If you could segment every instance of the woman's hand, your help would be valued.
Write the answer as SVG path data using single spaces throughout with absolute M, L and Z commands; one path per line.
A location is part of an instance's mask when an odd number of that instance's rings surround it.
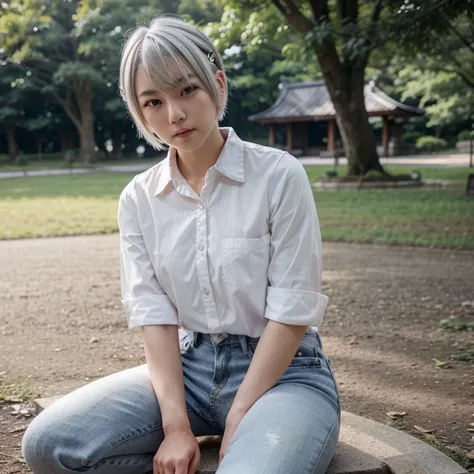
M 200 465 L 200 451 L 198 441 L 191 431 L 180 431 L 172 432 L 166 435 L 155 456 L 153 462 L 153 474 L 195 474 Z
M 226 419 L 226 424 L 224 433 L 223 438 L 221 444 L 219 455 L 219 464 L 220 464 L 226 452 L 232 438 L 238 426 L 248 410 L 239 410 L 234 411 L 230 410 Z

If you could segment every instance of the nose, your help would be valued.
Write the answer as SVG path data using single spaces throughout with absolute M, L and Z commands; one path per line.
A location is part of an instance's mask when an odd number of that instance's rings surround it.
M 183 108 L 178 101 L 170 101 L 168 105 L 169 122 L 172 124 L 180 123 L 181 122 L 186 118 L 186 114 Z

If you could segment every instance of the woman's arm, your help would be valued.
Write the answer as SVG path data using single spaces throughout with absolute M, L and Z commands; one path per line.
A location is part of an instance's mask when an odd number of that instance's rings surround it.
M 153 466 L 153 474 L 172 472 L 176 474 L 194 474 L 199 466 L 200 458 L 199 445 L 191 430 L 187 413 L 184 390 L 183 374 L 178 333 L 179 320 L 176 307 L 162 288 L 156 277 L 153 264 L 148 253 L 139 220 L 139 208 L 134 187 L 135 183 L 133 180 L 125 189 L 120 197 L 118 215 L 120 234 L 120 257 L 122 301 L 130 328 L 141 327 L 150 379 L 159 404 L 165 438 L 154 457 Z
M 184 387 L 183 373 L 179 342 L 178 327 L 174 325 L 151 325 L 142 327 L 142 331 L 149 374 L 160 408 L 165 436 L 172 432 L 191 430 L 187 414 Z
M 284 154 L 275 166 L 268 191 L 269 203 L 269 225 L 271 236 L 271 246 L 265 318 L 269 320 L 258 344 L 249 369 L 236 395 L 226 421 L 226 429 L 220 455 L 222 457 L 238 424 L 244 415 L 261 396 L 275 386 L 289 365 L 294 356 L 308 326 L 316 326 L 321 323 L 327 303 L 327 297 L 321 294 L 322 258 L 320 229 L 312 190 L 306 173 L 302 165 L 292 156 Z
M 226 419 L 226 427 L 219 454 L 219 460 L 221 461 L 234 434 L 243 417 L 256 401 L 269 390 L 274 387 L 290 364 L 304 335 L 307 326 L 282 324 L 274 321 L 269 321 L 266 326 L 258 343 L 251 363 L 243 382 L 240 386 Z
M 257 346 L 248 371 L 243 382 L 240 386 L 235 398 L 229 414 L 231 418 L 235 417 L 240 419 L 261 396 L 273 387 L 274 387 L 288 367 L 294 356 L 308 326 L 282 324 L 274 321 L 269 321 L 261 337 Z
M 200 460 L 200 449 L 196 438 L 192 432 L 187 413 L 185 397 L 182 364 L 179 344 L 178 327 L 174 325 L 148 325 L 142 327 L 142 331 L 149 374 L 160 408 L 164 438 L 153 460 L 153 473 L 195 474 L 199 466 Z

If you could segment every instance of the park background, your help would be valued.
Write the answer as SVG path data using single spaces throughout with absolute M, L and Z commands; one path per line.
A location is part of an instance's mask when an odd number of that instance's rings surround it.
M 474 444 L 472 433 L 474 298 L 471 291 L 474 266 L 474 198 L 466 194 L 466 180 L 471 173 L 474 99 L 474 17 L 472 0 L 328 0 L 216 0 L 10 0 L 0 2 L 0 232 L 1 292 L 0 309 L 0 420 L 0 442 L 8 456 L 8 472 L 26 472 L 17 451 L 23 419 L 10 418 L 10 404 L 61 393 L 106 374 L 144 361 L 139 337 L 127 331 L 119 300 L 116 211 L 119 193 L 138 171 L 159 162 L 166 154 L 151 149 L 138 134 L 120 98 L 117 83 L 120 54 L 124 34 L 137 23 L 163 13 L 179 14 L 209 34 L 222 54 L 230 84 L 230 100 L 223 126 L 231 125 L 243 139 L 268 145 L 269 126 L 248 119 L 276 103 L 285 84 L 323 81 L 333 101 L 338 129 L 336 151 L 300 157 L 314 186 L 325 254 L 324 291 L 331 299 L 322 330 L 347 409 L 421 436 L 468 468 Z M 363 99 L 364 85 L 373 81 L 392 98 L 424 112 L 401 122 L 402 135 L 390 138 L 389 157 L 382 157 L 383 121 L 368 116 Z M 361 183 L 401 181 L 412 180 L 413 187 L 367 188 Z M 288 129 L 276 128 L 275 145 L 285 149 Z M 355 188 L 325 188 L 316 185 L 354 183 Z M 387 420 L 386 411 L 408 414 Z

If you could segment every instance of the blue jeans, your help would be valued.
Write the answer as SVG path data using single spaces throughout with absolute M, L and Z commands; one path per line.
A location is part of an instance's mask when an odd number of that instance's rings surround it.
M 35 474 L 50 474 L 88 472 L 104 474 L 139 474 L 152 472 L 152 461 L 164 437 L 159 407 L 148 375 L 147 366 L 143 365 L 97 380 L 67 395 L 41 413 L 29 426 L 23 438 L 23 456 Z M 340 424 L 340 409 L 337 388 L 327 357 L 323 354 L 319 334 L 308 330 L 292 362 L 277 384 L 257 401 L 243 418 L 234 435 L 217 474 L 324 474 L 336 449 Z M 229 335 L 221 341 L 208 334 L 194 334 L 186 337 L 181 344 L 187 411 L 193 433 L 198 436 L 223 434 L 227 414 L 251 361 L 258 339 L 245 336 Z

